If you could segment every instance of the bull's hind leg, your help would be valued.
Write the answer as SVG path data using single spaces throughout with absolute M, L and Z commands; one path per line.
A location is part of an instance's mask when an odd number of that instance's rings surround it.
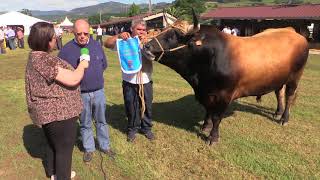
M 276 90 L 275 92 L 277 100 L 277 108 L 274 114 L 274 119 L 276 120 L 280 119 L 280 118 L 284 111 L 284 107 L 285 95 L 285 86 L 282 86 L 281 89 Z
M 290 108 L 295 98 L 297 86 L 298 81 L 296 80 L 297 81 L 288 82 L 290 83 L 286 84 L 285 93 L 285 102 L 286 100 L 285 110 L 280 120 L 280 123 L 285 126 L 286 125 L 288 124 L 289 116 L 290 112 Z

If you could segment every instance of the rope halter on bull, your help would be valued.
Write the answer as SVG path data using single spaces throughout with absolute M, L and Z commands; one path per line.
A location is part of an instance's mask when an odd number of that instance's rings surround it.
M 160 62 L 161 58 L 164 56 L 165 52 L 173 52 L 186 47 L 188 45 L 184 44 L 179 46 L 178 47 L 166 50 L 165 51 L 162 45 L 158 39 L 158 36 L 172 29 L 179 29 L 182 33 L 186 35 L 191 34 L 200 30 L 200 26 L 198 23 L 198 21 L 194 12 L 193 10 L 193 12 L 194 24 L 192 25 L 188 24 L 187 21 L 178 21 L 173 24 L 168 23 L 165 13 L 164 11 L 164 18 L 166 22 L 166 24 L 169 24 L 169 26 L 163 31 L 156 35 L 152 37 L 149 37 L 150 41 L 155 40 L 160 48 L 161 52 L 161 53 L 157 60 L 154 61 Z
M 166 50 L 164 50 L 162 46 L 157 37 L 152 38 L 155 39 L 155 40 L 158 44 L 161 50 L 161 54 L 157 60 L 155 61 L 160 62 L 161 59 L 165 53 L 166 52 L 172 52 L 183 48 L 187 46 L 188 45 L 182 45 L 172 49 Z

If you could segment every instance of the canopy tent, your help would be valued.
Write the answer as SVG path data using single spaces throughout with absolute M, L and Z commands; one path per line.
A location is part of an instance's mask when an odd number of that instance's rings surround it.
M 63 22 L 58 25 L 61 27 L 69 27 L 73 26 L 73 24 L 66 16 Z
M 29 35 L 31 26 L 36 23 L 39 22 L 47 22 L 47 21 L 33 17 L 29 16 L 19 12 L 12 11 L 1 15 L 0 16 L 0 26 L 4 26 L 2 25 L 8 26 L 12 26 L 16 25 L 17 26 L 21 26 L 21 24 L 24 28 L 24 33 L 25 35 Z

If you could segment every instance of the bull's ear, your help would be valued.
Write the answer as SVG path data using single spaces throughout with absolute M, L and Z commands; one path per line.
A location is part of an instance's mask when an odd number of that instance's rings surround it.
M 200 25 L 197 17 L 195 12 L 193 8 L 192 9 L 193 23 L 194 24 L 189 26 L 187 32 L 188 30 L 188 34 L 191 34 L 199 31 L 200 29 Z

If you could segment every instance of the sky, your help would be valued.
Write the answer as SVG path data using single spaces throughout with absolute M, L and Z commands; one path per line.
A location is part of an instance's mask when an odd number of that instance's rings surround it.
M 133 2 L 137 4 L 142 3 L 147 3 L 150 1 L 148 0 L 0 0 L 0 11 L 18 11 L 22 9 L 37 10 L 45 11 L 56 10 L 70 10 L 76 8 L 88 6 L 106 2 L 111 1 L 132 4 Z M 171 2 L 174 0 L 152 0 L 152 3 L 167 2 Z

